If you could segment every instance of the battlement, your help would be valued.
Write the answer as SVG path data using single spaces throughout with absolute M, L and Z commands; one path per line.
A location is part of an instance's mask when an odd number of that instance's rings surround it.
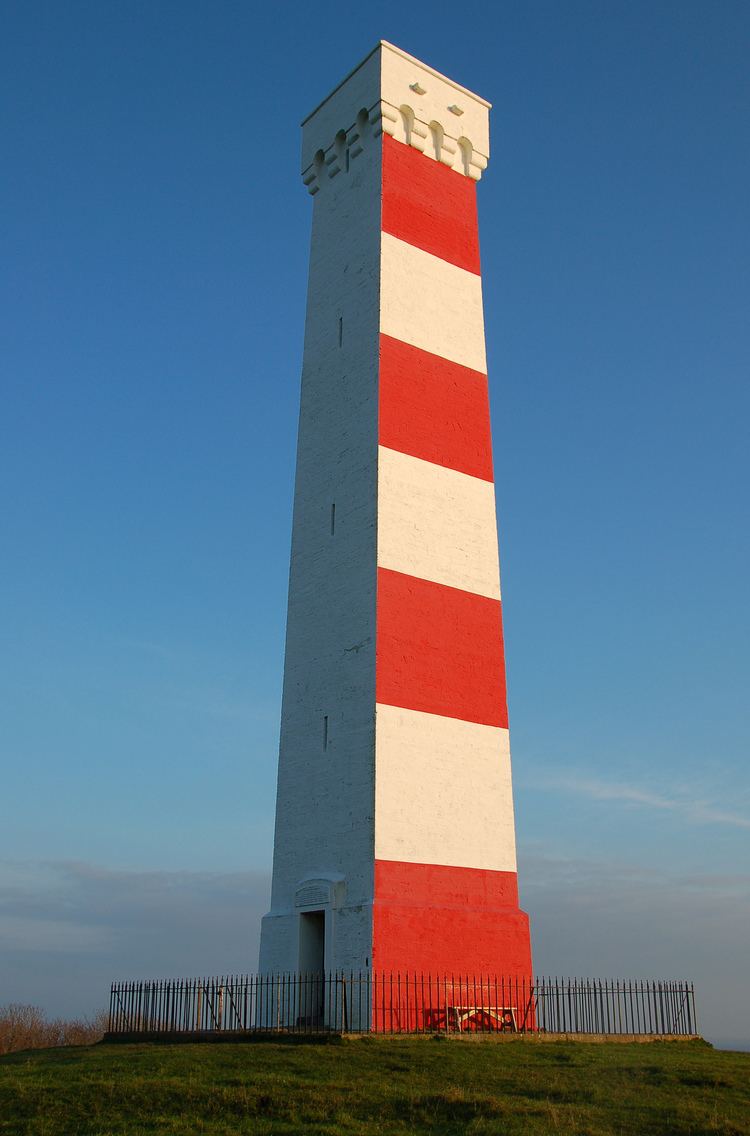
M 317 193 L 326 180 L 345 172 L 371 141 L 385 133 L 474 180 L 479 180 L 489 161 L 489 103 L 386 41 L 382 41 L 303 122 L 302 167 L 303 181 L 311 194 Z

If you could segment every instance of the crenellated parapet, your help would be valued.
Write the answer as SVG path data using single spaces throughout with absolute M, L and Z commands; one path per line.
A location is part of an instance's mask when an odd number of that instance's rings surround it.
M 489 103 L 388 43 L 382 40 L 374 50 L 303 123 L 302 177 L 310 194 L 316 194 L 328 180 L 348 171 L 359 156 L 384 133 L 474 180 L 479 180 L 489 160 Z

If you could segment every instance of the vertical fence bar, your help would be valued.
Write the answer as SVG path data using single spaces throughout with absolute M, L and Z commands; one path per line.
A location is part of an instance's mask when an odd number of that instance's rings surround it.
M 663 981 L 663 1000 L 664 1004 L 663 1015 L 663 1028 L 665 1033 L 670 1033 L 674 1032 L 674 1024 L 676 1020 L 676 1014 L 674 984 L 670 982 Z

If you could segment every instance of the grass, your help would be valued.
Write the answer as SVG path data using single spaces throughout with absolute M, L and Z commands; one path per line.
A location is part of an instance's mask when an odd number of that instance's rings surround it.
M 750 1054 L 715 1051 L 703 1042 L 628 1044 L 438 1041 L 427 1038 L 360 1038 L 326 1043 L 187 1045 L 106 1045 L 15 1053 L 0 1059 L 0 1133 L 15 1136 L 142 1136 L 179 1133 L 224 1136 L 278 1134 L 337 1136 L 384 1134 L 529 1134 L 673 1136 L 750 1135 Z

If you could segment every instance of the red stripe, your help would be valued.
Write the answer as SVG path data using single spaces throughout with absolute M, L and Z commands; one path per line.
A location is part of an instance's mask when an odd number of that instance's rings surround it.
M 501 612 L 501 602 L 383 568 L 378 568 L 376 675 L 376 700 L 381 703 L 506 728 L 508 724 Z
M 377 970 L 413 971 L 436 974 L 496 975 L 528 978 L 531 974 L 531 955 L 528 916 L 518 908 L 517 880 L 516 873 L 377 860 L 375 864 L 375 892 L 373 938 L 373 967 Z
M 488 481 L 493 480 L 488 383 L 485 375 L 382 334 L 380 340 L 379 405 L 379 441 L 382 445 Z
M 443 907 L 470 907 L 488 909 L 502 909 L 519 906 L 517 876 L 515 872 L 413 863 L 378 859 L 375 863 L 375 898 L 377 902 L 385 901 L 411 905 L 427 905 L 431 903 Z
M 480 265 L 475 181 L 443 165 L 405 144 L 383 135 L 382 229 L 391 235 L 473 273 L 480 274 Z

